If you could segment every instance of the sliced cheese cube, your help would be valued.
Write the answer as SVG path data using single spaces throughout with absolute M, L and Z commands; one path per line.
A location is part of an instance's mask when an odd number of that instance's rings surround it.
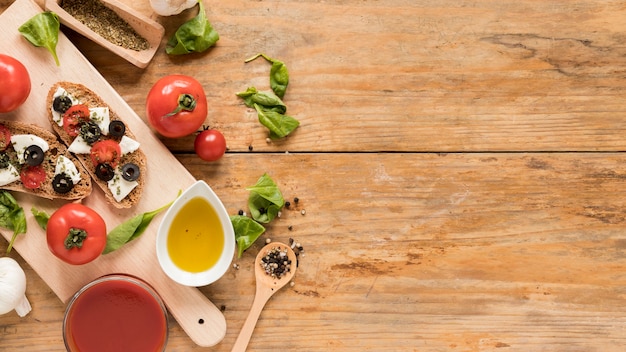
M 135 151 L 140 148 L 140 143 L 129 137 L 125 136 L 123 136 L 120 141 L 119 145 L 120 145 L 122 155 L 123 155 L 134 152 Z
M 68 148 L 68 152 L 69 151 L 76 154 L 90 154 L 91 150 L 91 146 L 85 141 L 83 137 L 79 135 L 73 141 Z
M 65 95 L 69 97 L 73 104 L 77 104 L 79 103 L 77 99 L 76 99 L 71 95 L 64 89 L 62 87 L 58 87 L 54 94 L 53 95 L 53 99 L 59 96 L 61 96 Z M 63 121 L 62 114 L 54 110 L 53 106 L 50 106 L 51 111 L 52 113 L 53 121 L 57 123 L 58 126 L 62 127 L 63 123 Z
M 75 185 L 81 181 L 81 176 L 75 164 L 68 158 L 62 155 L 58 157 L 56 166 L 55 167 L 55 176 L 59 174 L 65 174 L 70 177 L 70 178 Z
M 110 118 L 109 109 L 108 107 L 97 107 L 93 108 L 89 108 L 90 114 L 90 119 L 98 125 L 101 131 L 104 135 L 108 135 L 109 131 Z
M 0 170 L 0 186 L 4 186 L 13 182 L 20 180 L 19 172 L 17 170 L 13 165 L 9 164 L 6 168 Z
M 118 202 L 122 201 L 134 188 L 138 186 L 138 181 L 128 181 L 123 178 L 119 169 L 116 169 L 114 177 L 108 181 L 108 187 L 112 193 L 114 199 Z
M 40 147 L 44 153 L 49 149 L 49 145 L 45 140 L 38 136 L 30 134 L 20 134 L 11 136 L 11 142 L 15 151 L 16 151 L 19 163 L 22 164 L 25 162 L 24 153 L 27 148 L 32 145 L 36 145 Z

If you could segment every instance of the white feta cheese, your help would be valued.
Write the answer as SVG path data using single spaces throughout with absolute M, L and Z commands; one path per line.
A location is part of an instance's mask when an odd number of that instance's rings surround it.
M 19 163 L 22 164 L 25 162 L 24 153 L 27 148 L 32 145 L 36 145 L 40 147 L 44 153 L 49 149 L 49 145 L 44 139 L 38 136 L 30 134 L 20 134 L 11 136 L 11 142 L 15 151 L 16 151 Z
M 58 157 L 56 166 L 55 167 L 55 176 L 59 174 L 65 174 L 70 177 L 70 178 L 75 185 L 81 181 L 81 176 L 75 164 L 68 158 L 62 155 Z
M 138 186 L 138 181 L 128 181 L 123 178 L 119 169 L 116 169 L 114 177 L 108 181 L 108 187 L 111 191 L 113 196 L 117 202 L 122 201 L 134 188 Z
M 4 186 L 13 182 L 20 180 L 19 172 L 17 170 L 13 165 L 9 164 L 6 168 L 0 170 L 0 186 Z
M 93 108 L 89 108 L 90 114 L 90 119 L 98 125 L 103 135 L 108 135 L 109 131 L 110 118 L 109 109 L 108 107 L 97 107 Z
M 121 150 L 122 155 L 123 155 L 134 152 L 135 151 L 140 148 L 140 143 L 133 139 L 129 137 L 125 136 L 123 136 L 120 141 L 119 143 Z
M 76 154 L 90 154 L 91 150 L 91 146 L 85 141 L 83 137 L 79 135 L 73 141 L 68 148 L 68 152 L 69 151 Z
M 62 87 L 58 87 L 54 94 L 53 95 L 53 99 L 57 97 L 65 95 L 69 97 L 72 102 L 73 105 L 77 104 L 80 102 L 71 95 L 64 89 Z M 50 107 L 52 113 L 53 121 L 60 127 L 62 127 L 63 123 L 63 121 L 62 114 L 54 110 L 53 106 L 50 106 Z

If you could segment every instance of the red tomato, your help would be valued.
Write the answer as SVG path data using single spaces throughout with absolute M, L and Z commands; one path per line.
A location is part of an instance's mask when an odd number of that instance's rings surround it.
M 24 165 L 21 169 L 20 174 L 20 178 L 22 183 L 26 188 L 31 189 L 35 189 L 39 188 L 46 178 L 46 172 L 41 165 L 34 166 Z
M 80 125 L 85 122 L 89 122 L 90 113 L 89 109 L 86 105 L 78 104 L 69 108 L 63 115 L 63 128 L 67 134 L 73 137 L 77 136 L 80 132 Z
M 203 123 L 207 115 L 207 102 L 204 90 L 202 86 L 198 81 L 191 77 L 183 75 L 169 75 L 158 80 L 153 86 L 149 92 L 146 103 L 146 111 L 149 123 L 157 132 L 166 137 L 171 138 L 177 138 L 189 135 L 197 131 Z
M 215 161 L 221 158 L 224 154 L 226 150 L 226 141 L 222 133 L 213 129 L 206 129 L 197 135 L 194 142 L 194 148 L 197 155 L 202 159 L 206 161 Z
M 11 145 L 11 140 L 10 142 L 11 137 L 11 133 L 9 129 L 5 126 L 4 125 L 0 125 L 0 151 L 2 151 L 6 150 L 9 145 Z
M 118 164 L 120 160 L 121 156 L 121 147 L 116 141 L 112 140 L 103 140 L 95 143 L 93 145 L 90 152 L 91 160 L 94 166 L 103 163 L 108 163 L 111 167 L 115 168 Z
M 47 241 L 48 247 L 53 254 L 62 260 L 70 264 L 77 265 L 84 264 L 94 260 L 101 254 L 105 247 L 107 234 L 105 221 L 101 216 L 92 209 L 79 203 L 67 203 L 53 213 L 48 220 L 46 231 Z
M 0 54 L 0 113 L 5 113 L 15 110 L 25 102 L 29 95 L 31 90 L 31 83 L 29 74 L 25 66 L 15 58 L 6 55 Z

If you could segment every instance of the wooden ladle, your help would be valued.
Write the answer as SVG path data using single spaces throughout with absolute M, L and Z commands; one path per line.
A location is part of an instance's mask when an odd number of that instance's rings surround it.
M 281 288 L 291 281 L 295 273 L 297 265 L 297 258 L 294 252 L 289 246 L 279 242 L 272 242 L 263 247 L 258 254 L 255 261 L 256 292 L 252 306 L 248 316 L 233 347 L 232 352 L 244 352 L 246 349 L 262 310 L 269 298 Z M 263 258 L 274 249 L 286 251 L 288 259 L 291 263 L 290 270 L 283 273 L 279 278 L 273 277 L 267 273 L 262 264 Z

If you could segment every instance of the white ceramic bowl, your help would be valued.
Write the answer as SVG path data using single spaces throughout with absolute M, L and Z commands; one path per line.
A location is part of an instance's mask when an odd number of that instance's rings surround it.
M 167 210 L 157 232 L 156 247 L 157 257 L 161 267 L 168 276 L 173 280 L 183 285 L 197 287 L 204 286 L 213 283 L 223 276 L 230 266 L 234 257 L 235 249 L 235 237 L 234 232 L 230 218 L 223 204 L 206 182 L 198 180 L 181 194 Z M 170 228 L 175 217 L 188 202 L 195 197 L 200 197 L 206 200 L 213 208 L 216 212 L 223 229 L 224 243 L 223 249 L 216 263 L 207 270 L 199 272 L 191 272 L 182 269 L 173 262 L 168 250 L 167 243 Z

